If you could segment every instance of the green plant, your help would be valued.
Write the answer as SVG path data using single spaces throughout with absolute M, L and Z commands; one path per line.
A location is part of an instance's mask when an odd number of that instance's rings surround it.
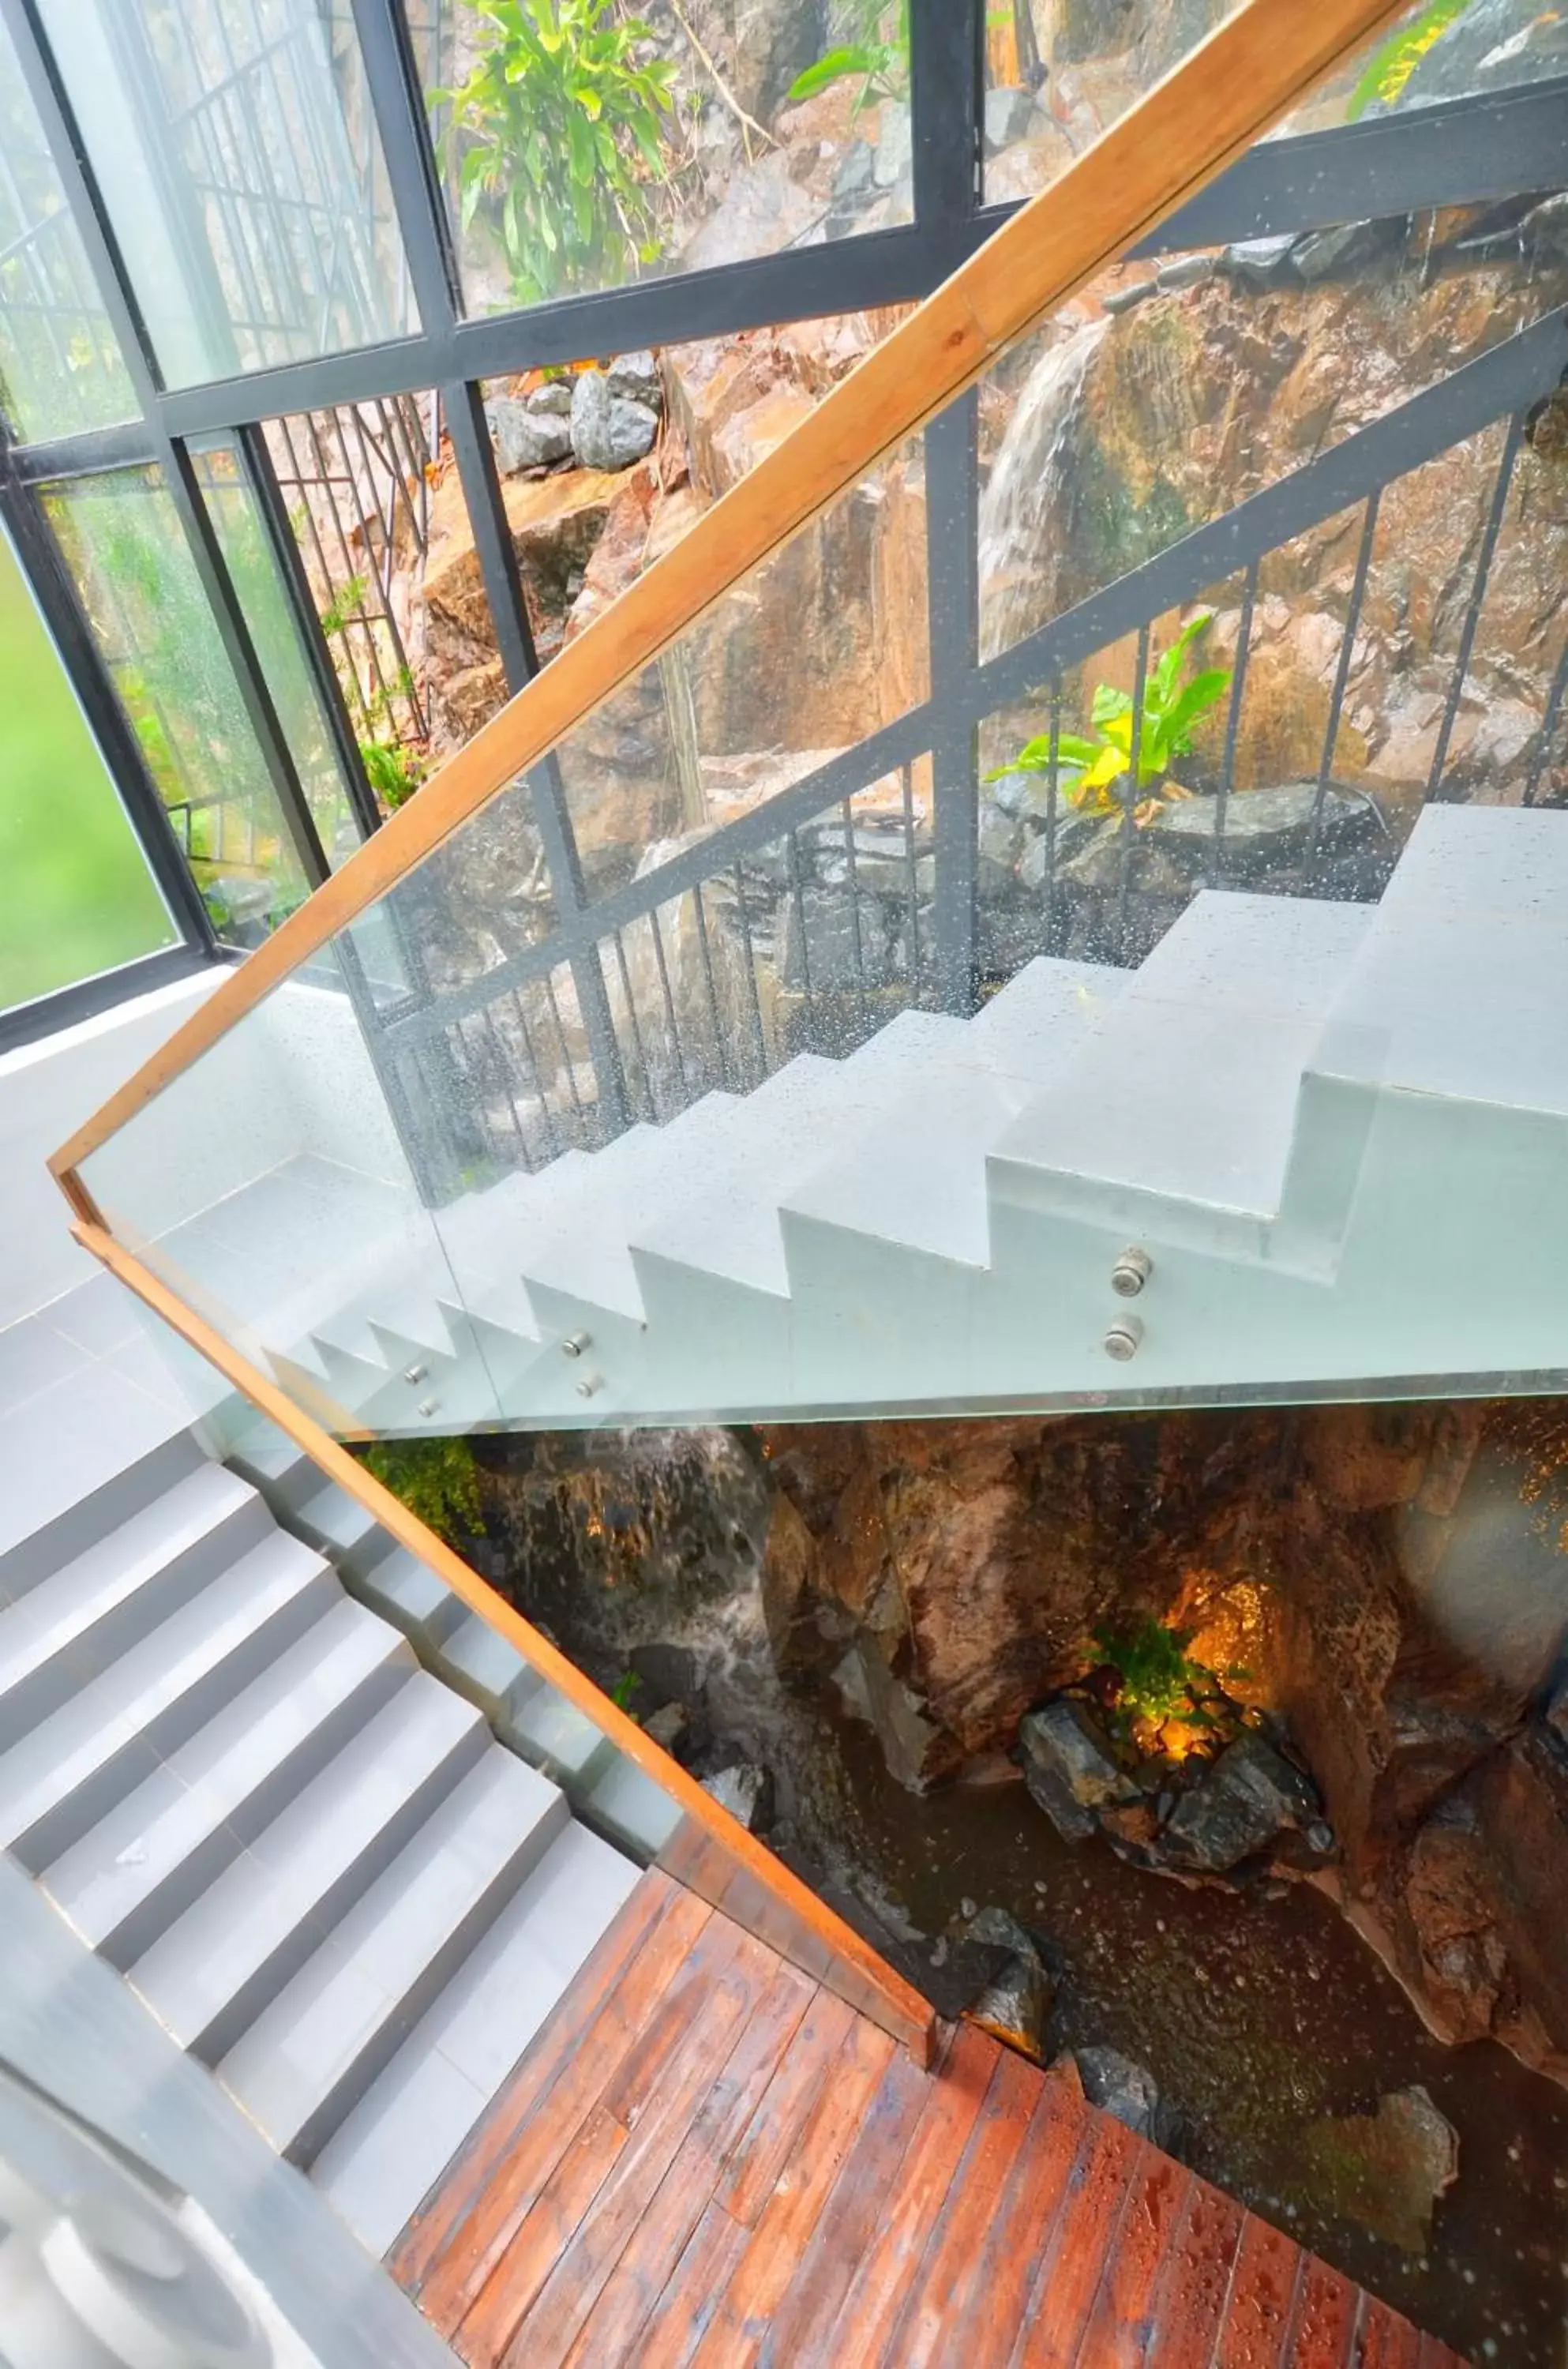
M 377 1441 L 364 1452 L 365 1467 L 426 1526 L 449 1541 L 456 1535 L 485 1535 L 479 1471 L 470 1442 L 460 1437 Z
M 608 1691 L 608 1699 L 620 1710 L 635 1717 L 634 1702 L 644 1683 L 640 1675 L 635 1671 L 626 1670 Z
M 1183 679 L 1192 647 L 1212 621 L 1212 612 L 1204 610 L 1191 618 L 1149 674 L 1139 724 L 1137 788 L 1140 792 L 1163 784 L 1166 797 L 1190 795 L 1164 780 L 1174 760 L 1190 752 L 1197 722 L 1225 695 L 1232 679 L 1231 669 L 1210 669 Z M 1059 732 L 1055 753 L 1059 779 L 1070 804 L 1085 812 L 1112 812 L 1122 806 L 1114 785 L 1132 766 L 1134 707 L 1131 696 L 1104 682 L 1095 685 L 1091 710 L 1092 736 Z M 1047 732 L 1033 738 L 1008 762 L 985 776 L 994 781 L 1012 772 L 1048 772 L 1053 761 L 1052 736 Z M 1153 799 L 1138 805 L 1139 820 L 1150 820 L 1162 802 Z
M 319 623 L 324 636 L 339 634 L 355 612 L 362 609 L 369 578 L 362 573 L 350 578 L 337 592 L 321 613 Z
M 1133 1744 L 1138 1730 L 1156 1730 L 1172 1722 L 1204 1731 L 1219 1731 L 1225 1724 L 1225 1700 L 1219 1674 L 1186 1653 L 1196 1631 L 1173 1630 L 1147 1615 L 1133 1626 L 1117 1630 L 1100 1628 L 1093 1632 L 1092 1644 L 1101 1662 L 1114 1670 L 1119 1682 L 1109 1717 L 1121 1742 Z M 1240 1680 L 1249 1674 L 1237 1665 L 1223 1676 Z
M 395 810 L 420 788 L 424 776 L 421 759 L 396 743 L 361 741 L 360 753 L 370 785 L 386 809 Z
M 660 142 L 660 117 L 671 109 L 672 63 L 638 57 L 652 30 L 640 17 L 623 16 L 618 0 L 464 0 L 491 31 L 473 71 L 461 87 L 430 94 L 431 106 L 451 106 L 443 143 L 457 167 L 461 221 L 465 230 L 483 204 L 498 231 L 517 300 L 534 303 L 571 288 L 600 288 L 619 280 L 629 267 L 657 260 L 660 241 L 652 189 L 667 177 Z
M 1356 84 L 1346 105 L 1346 120 L 1356 120 L 1372 103 L 1395 106 L 1419 63 L 1467 10 L 1471 0 L 1433 0 L 1415 21 L 1396 32 L 1376 51 Z
M 790 87 L 788 98 L 798 102 L 844 78 L 860 78 L 862 86 L 852 111 L 856 117 L 872 99 L 901 99 L 908 89 L 910 49 L 909 0 L 898 0 L 896 29 L 889 39 L 885 29 L 889 11 L 887 0 L 851 0 L 844 27 L 845 39 L 804 70 Z

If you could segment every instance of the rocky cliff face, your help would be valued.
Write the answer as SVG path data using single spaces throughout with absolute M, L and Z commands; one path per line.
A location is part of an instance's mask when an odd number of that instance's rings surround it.
M 778 1488 L 766 1558 L 764 1599 L 775 1652 L 785 1668 L 836 1682 L 877 1729 L 893 1772 L 917 1788 L 940 1783 L 1013 1748 L 1024 1715 L 1093 1666 L 1092 1631 L 1152 1619 L 1195 1635 L 1190 1651 L 1210 1667 L 1245 1670 L 1239 1692 L 1280 1723 L 1313 1778 L 1338 1842 L 1334 1882 L 1347 1911 L 1393 1964 L 1432 2027 L 1449 2041 L 1494 2036 L 1532 2065 L 1568 2080 L 1568 1984 L 1557 1939 L 1568 1871 L 1568 1718 L 1555 1690 L 1568 1614 L 1568 1405 L 1548 1402 L 807 1427 L 773 1432 L 766 1443 Z

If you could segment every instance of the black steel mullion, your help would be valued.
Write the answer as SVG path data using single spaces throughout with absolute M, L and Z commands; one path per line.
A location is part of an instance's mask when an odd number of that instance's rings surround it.
M 441 397 L 509 693 L 515 694 L 538 672 L 538 662 L 480 387 L 469 382 L 444 386 Z
M 1374 548 L 1381 491 L 1375 491 L 1368 500 L 1333 687 L 1311 813 L 1309 846 L 1310 855 L 1317 853 L 1352 660 Z M 1255 570 L 1249 577 L 1249 594 L 1255 586 Z
M 1216 796 L 1213 836 L 1205 874 L 1205 885 L 1212 888 L 1220 886 L 1223 863 L 1223 844 L 1230 801 L 1234 786 L 1237 751 L 1256 602 L 1259 589 L 1260 562 L 1254 558 L 1247 568 L 1238 624 L 1237 639 L 1219 782 Z
M 283 824 L 309 887 L 323 884 L 330 870 L 291 749 L 187 450 L 177 444 L 170 447 L 165 473 L 169 493 L 181 521 L 200 583 L 238 687 L 245 710 L 279 805 Z
M 460 307 L 458 268 L 425 114 L 418 72 L 399 0 L 351 0 L 352 13 L 396 217 L 428 350 L 442 359 L 429 373 L 424 383 L 445 383 L 461 375 L 451 360 L 451 343 Z
M 1143 719 L 1150 661 L 1150 626 L 1145 623 L 1139 631 L 1130 716 L 1128 765 L 1120 802 L 1119 876 L 1117 905 L 1117 933 L 1118 960 L 1125 965 L 1128 957 L 1132 888 L 1138 807 L 1139 803 L 1139 775 L 1142 755 Z
M 1467 606 L 1455 658 L 1453 671 L 1425 793 L 1427 801 L 1438 799 L 1449 746 L 1485 595 L 1517 455 L 1524 436 L 1525 414 L 1516 413 L 1510 420 L 1480 547 L 1471 596 Z
M 985 5 L 962 5 L 962 0 L 910 0 L 910 69 L 915 227 L 937 265 L 937 279 L 944 278 L 971 248 L 967 234 L 980 200 L 981 109 Z
M 972 1010 L 978 981 L 978 862 L 979 786 L 976 738 L 968 697 L 979 660 L 979 530 L 978 400 L 971 388 L 929 422 L 924 431 L 930 704 L 934 721 L 932 744 L 934 892 L 932 932 L 935 993 L 940 1008 L 965 1016 Z
M 366 774 L 340 682 L 321 629 L 298 544 L 292 529 L 263 432 L 254 425 L 235 431 L 242 464 L 281 577 L 290 611 L 322 707 L 352 811 L 365 837 L 380 827 L 382 818 Z

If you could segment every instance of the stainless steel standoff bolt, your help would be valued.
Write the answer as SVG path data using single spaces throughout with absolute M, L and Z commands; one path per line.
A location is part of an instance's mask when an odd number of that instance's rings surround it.
M 1137 1246 L 1129 1246 L 1118 1255 L 1111 1270 L 1112 1289 L 1122 1298 L 1135 1298 L 1142 1291 L 1152 1271 L 1152 1262 L 1147 1252 Z
M 602 1386 L 602 1377 L 597 1374 L 591 1374 L 585 1377 L 576 1384 L 576 1394 L 585 1399 L 594 1396 Z
M 1140 1319 L 1130 1314 L 1115 1320 L 1104 1337 L 1104 1353 L 1118 1362 L 1127 1362 L 1134 1356 L 1142 1342 L 1144 1328 Z
M 431 1417 L 439 1412 L 440 1402 L 433 1397 L 419 1402 L 417 1408 L 418 1414 L 423 1418 Z
M 406 1383 L 411 1387 L 416 1386 L 428 1378 L 429 1368 L 425 1364 L 414 1364 L 405 1370 L 403 1377 Z
M 577 1332 L 564 1337 L 560 1345 L 564 1356 L 574 1358 L 580 1356 L 591 1345 L 591 1336 L 585 1332 Z

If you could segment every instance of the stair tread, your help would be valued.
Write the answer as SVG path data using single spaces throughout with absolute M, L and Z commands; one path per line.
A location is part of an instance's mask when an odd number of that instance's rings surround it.
M 1265 1221 L 1278 1213 L 1304 1070 L 1326 1011 L 1370 921 L 1372 909 L 1206 892 L 1197 898 L 1096 1023 L 1061 1074 L 1035 1096 L 991 1147 L 994 1160 L 1052 1180 L 1074 1207 L 1089 1210 L 1094 1189 L 1112 1185 L 1139 1195 Z
M 492 1745 L 366 1894 L 336 1923 L 330 1935 L 226 2054 L 219 2068 L 221 2077 L 278 2148 L 309 2159 L 331 2134 L 321 2124 L 342 2120 L 355 2100 L 343 2094 L 368 2063 L 372 2079 L 454 1970 L 452 1952 L 463 1954 L 476 1917 L 492 1924 L 507 1895 L 568 1820 L 565 1801 L 555 1788 L 498 1745 Z
M 479 1713 L 426 1673 L 415 1669 L 396 1693 L 136 1962 L 130 1974 L 135 1986 L 183 2045 L 193 2046 L 290 1946 L 301 1956 L 326 1938 L 345 1908 L 341 1892 L 372 1883 L 408 1837 L 409 1818 L 436 1803 L 482 1750 Z
M 1098 1015 L 1122 989 L 1127 974 L 1100 967 L 1039 959 L 1030 965 L 909 1081 L 904 1093 L 849 1150 L 831 1159 L 787 1192 L 783 1200 L 786 1234 L 795 1217 L 832 1224 L 965 1264 L 983 1266 L 990 1254 L 984 1154 L 1042 1085 L 1061 1070 Z
M 451 2161 L 637 1883 L 639 1868 L 579 1825 L 564 1829 L 366 2094 L 316 2157 L 311 2176 L 372 2251 L 384 2254 Z
M 99 1948 L 141 1915 L 197 1853 L 219 1837 L 226 1859 L 235 1857 L 282 1805 L 275 1781 L 337 1715 L 358 1710 L 377 1679 L 389 1690 L 417 1668 L 408 1644 L 387 1624 L 345 1597 L 247 1688 L 45 1871 L 42 1880 L 52 1897 L 92 1946 Z
M 335 1574 L 315 1551 L 290 1535 L 276 1531 L 252 1549 L 99 1677 L 0 1757 L 0 1841 L 13 1845 L 97 1772 L 124 1756 L 127 1787 L 151 1772 L 162 1756 L 154 1734 L 159 1722 L 286 1608 L 319 1605 L 322 1611 L 341 1594 Z
M 565 1780 L 579 1783 L 598 1758 L 615 1750 L 601 1728 L 560 1690 L 543 1680 L 516 1706 L 509 1707 L 505 1716 L 505 1737 L 530 1759 L 537 1757 L 559 1770 Z
M 845 1062 L 802 1055 L 777 1073 L 734 1116 L 702 1175 L 683 1178 L 679 1196 L 661 1207 L 653 1204 L 635 1226 L 633 1248 L 781 1296 L 788 1292 L 788 1275 L 778 1207 L 797 1184 L 820 1165 L 832 1145 L 844 1146 L 876 1125 L 880 1115 L 910 1088 L 910 1066 L 920 1049 L 947 1045 L 963 1023 L 907 1012 Z
M 520 1197 L 519 1215 L 509 1238 L 509 1255 L 526 1279 L 640 1320 L 645 1308 L 628 1247 L 628 1235 L 640 1212 L 689 1170 L 693 1156 L 712 1145 L 742 1104 L 738 1097 L 717 1092 L 708 1094 L 660 1127 L 640 1123 L 593 1156 L 569 1191 L 531 1203 L 526 1193 Z
M 59 1568 L 0 1614 L 0 1737 L 13 1742 L 40 1703 L 56 1709 L 61 1687 L 86 1684 L 122 1646 L 125 1623 L 144 1608 L 150 1621 L 157 1619 L 156 1604 L 168 1599 L 155 1583 L 177 1573 L 193 1594 L 218 1557 L 241 1551 L 272 1527 L 256 1489 L 218 1465 L 199 1470 L 95 1545 Z M 48 1694 L 41 1681 L 51 1677 L 60 1683 Z
M 1568 1115 L 1568 1047 L 1560 1021 L 1568 990 L 1568 943 L 1561 921 L 1568 895 L 1568 826 L 1561 813 L 1439 807 L 1424 810 L 1308 1065 L 1313 1074 L 1399 1091 Z

